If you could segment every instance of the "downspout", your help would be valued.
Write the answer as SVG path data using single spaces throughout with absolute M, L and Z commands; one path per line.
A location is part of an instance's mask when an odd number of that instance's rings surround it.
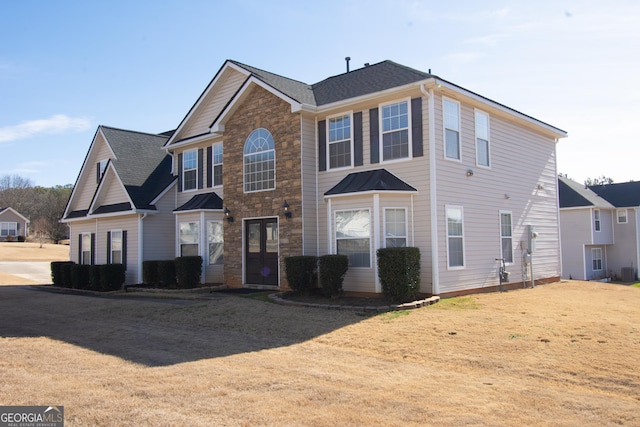
M 437 205 L 436 182 L 435 131 L 434 91 L 431 87 L 428 91 L 423 83 L 420 87 L 422 94 L 428 98 L 429 150 L 429 166 L 430 196 L 431 239 L 432 285 L 432 294 L 436 295 L 440 293 L 439 276 L 438 237 Z
M 148 213 L 145 213 L 139 216 L 138 223 L 138 258 L 137 256 L 138 262 L 138 283 L 143 283 L 143 270 L 144 250 L 143 243 L 144 245 L 143 234 L 143 220 L 147 217 Z

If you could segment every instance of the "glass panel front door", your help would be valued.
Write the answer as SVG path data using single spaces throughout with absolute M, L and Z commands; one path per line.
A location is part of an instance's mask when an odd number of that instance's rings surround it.
M 278 286 L 278 225 L 276 217 L 268 219 L 259 219 L 246 221 L 245 252 L 246 269 L 245 274 L 246 284 Z

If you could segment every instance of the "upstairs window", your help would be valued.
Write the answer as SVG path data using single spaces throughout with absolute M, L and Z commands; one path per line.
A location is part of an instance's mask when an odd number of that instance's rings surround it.
M 597 210 L 594 210 L 594 228 L 597 232 L 601 231 L 600 211 L 600 210 L 595 209 Z
M 351 114 L 341 116 L 328 119 L 328 146 L 329 168 L 332 169 L 352 166 L 352 137 Z
M 244 148 L 244 192 L 252 192 L 270 190 L 275 189 L 275 145 L 274 140 L 271 134 L 267 129 L 260 128 L 253 131 L 246 140 Z
M 489 117 L 487 114 L 476 110 L 475 115 L 476 150 L 476 164 L 479 166 L 490 167 L 489 134 Z
M 182 181 L 183 187 L 183 191 L 196 189 L 197 185 L 197 150 L 192 150 L 183 152 L 183 177 Z
M 213 154 L 213 186 L 222 186 L 223 162 L 223 143 L 218 143 L 213 145 L 212 156 Z
M 621 224 L 623 223 L 627 223 L 628 221 L 627 213 L 627 209 L 618 209 L 617 212 L 617 222 Z
M 386 161 L 406 158 L 410 158 L 409 129 L 409 120 L 410 114 L 408 101 L 404 101 L 381 106 L 381 118 L 382 140 L 381 142 L 382 160 Z
M 445 157 L 448 159 L 461 160 L 460 135 L 460 103 L 445 98 L 443 101 L 444 119 L 444 130 L 445 152 Z

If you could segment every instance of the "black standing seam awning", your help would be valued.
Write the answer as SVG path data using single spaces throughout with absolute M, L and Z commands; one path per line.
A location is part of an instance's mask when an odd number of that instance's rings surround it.
M 184 204 L 174 210 L 174 212 L 184 211 L 201 210 L 223 210 L 223 200 L 214 192 L 210 192 L 212 193 L 207 193 L 195 195 L 188 201 Z

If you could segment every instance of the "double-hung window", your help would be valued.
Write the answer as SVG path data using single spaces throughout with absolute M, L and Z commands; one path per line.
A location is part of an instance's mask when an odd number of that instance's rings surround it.
M 406 209 L 402 208 L 388 208 L 384 210 L 385 218 L 385 247 L 389 248 L 392 247 L 407 247 L 407 230 Z
M 183 186 L 183 190 L 192 190 L 197 188 L 197 165 L 198 161 L 197 156 L 197 150 L 190 150 L 183 153 L 183 177 L 182 182 Z
M 490 163 L 489 136 L 489 115 L 476 109 L 475 114 L 476 149 L 476 162 L 478 166 L 489 167 Z
M 500 227 L 501 249 L 501 254 L 503 259 L 505 263 L 513 263 L 513 241 L 512 218 L 512 212 L 500 212 Z
M 445 159 L 461 160 L 460 132 L 460 105 L 458 102 L 444 98 L 443 100 L 444 124 Z
M 381 123 L 382 135 L 381 144 L 382 160 L 386 161 L 406 158 L 410 158 L 410 134 L 409 130 L 410 122 L 410 113 L 409 100 L 398 102 L 381 106 Z
M 16 236 L 17 234 L 17 222 L 1 222 L 0 225 L 0 237 Z
M 80 240 L 81 246 L 80 251 L 81 257 L 80 262 L 81 264 L 90 265 L 92 262 L 92 239 L 90 233 L 83 233 Z
M 596 232 L 602 231 L 601 230 L 601 225 L 600 214 L 600 210 L 596 209 L 595 211 L 594 209 L 594 228 Z
M 223 168 L 223 143 L 217 143 L 213 145 L 212 152 L 213 159 L 212 160 L 212 170 L 213 178 L 212 180 L 213 186 L 222 186 Z
M 592 259 L 592 270 L 595 271 L 601 271 L 602 269 L 602 248 L 593 248 L 591 249 Z
M 360 210 L 335 211 L 336 235 L 336 245 L 338 254 L 347 255 L 349 259 L 349 263 L 351 267 L 371 267 L 371 261 L 370 215 L 369 210 L 364 209 Z
M 275 145 L 274 140 L 271 134 L 267 129 L 260 128 L 253 131 L 246 140 L 244 148 L 244 192 L 252 192 L 270 190 L 275 189 Z
M 628 221 L 628 216 L 627 218 L 628 212 L 627 214 L 627 209 L 618 209 L 617 212 L 617 222 L 621 224 L 629 222 Z
M 464 268 L 464 249 L 463 216 L 463 208 L 456 206 L 446 206 L 447 226 L 447 234 L 448 268 Z
M 198 222 L 180 222 L 179 227 L 180 256 L 199 256 L 199 231 Z
M 328 149 L 329 167 L 332 169 L 352 166 L 352 122 L 350 113 L 336 117 L 329 118 L 327 122 L 328 130 Z
M 224 240 L 223 231 L 223 225 L 221 221 L 209 221 L 207 227 L 207 232 L 209 256 L 209 265 L 219 264 L 223 264 L 223 254 L 224 250 L 223 245 Z
M 115 264 L 123 264 L 123 232 L 120 230 L 111 230 L 109 236 L 110 234 L 110 246 L 109 244 L 110 252 L 109 256 L 110 258 L 110 263 Z

